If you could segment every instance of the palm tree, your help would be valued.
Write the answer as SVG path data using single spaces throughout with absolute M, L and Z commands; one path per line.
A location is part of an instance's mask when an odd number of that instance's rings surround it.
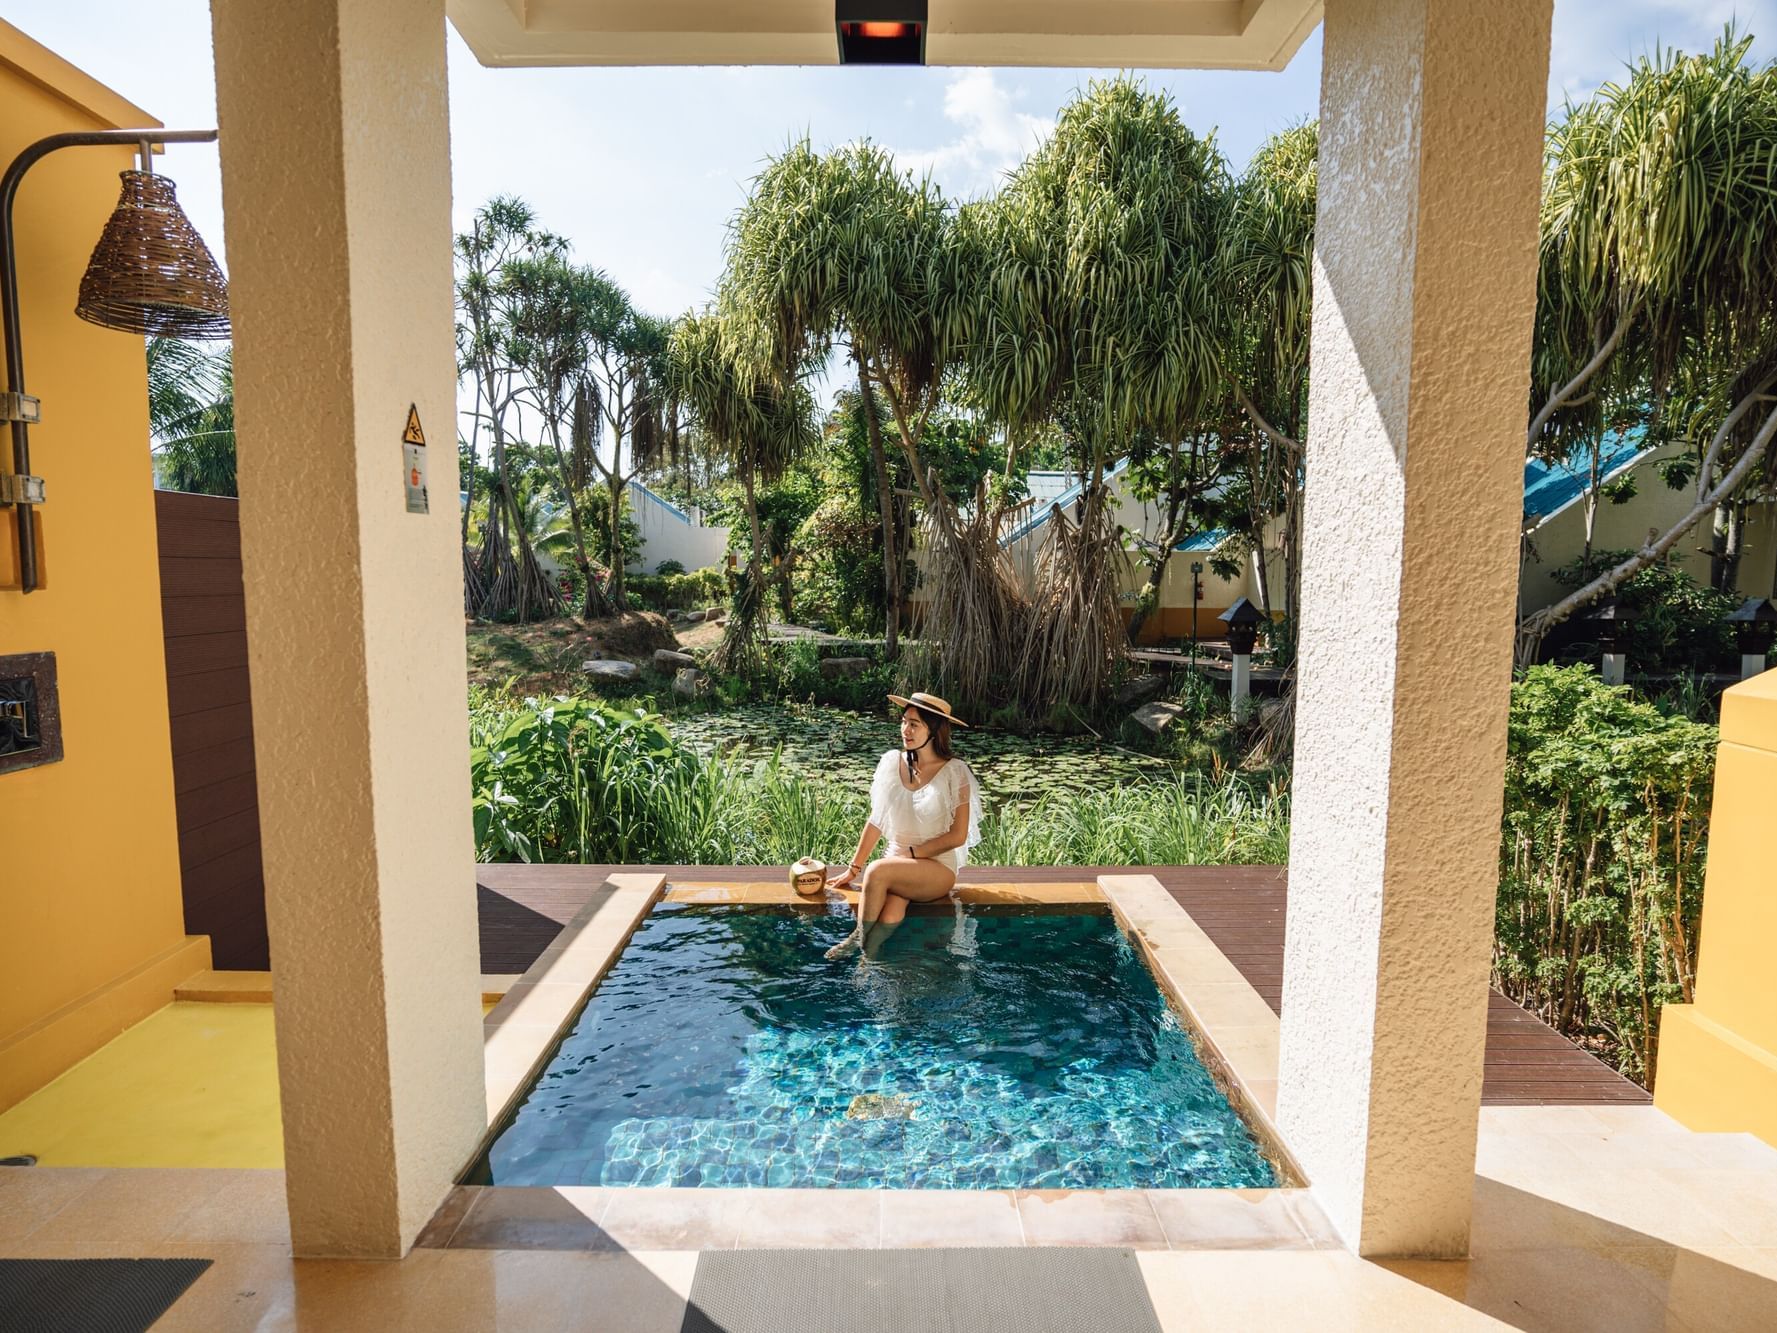
M 469 231 L 455 236 L 459 370 L 470 375 L 475 383 L 477 432 L 484 423 L 492 435 L 494 484 L 480 552 L 472 557 L 465 551 L 465 590 L 480 597 L 465 610 L 489 620 L 512 616 L 521 622 L 552 616 L 561 610 L 559 593 L 538 564 L 516 507 L 514 479 L 507 455 L 511 415 L 525 390 L 505 339 L 501 308 L 504 298 L 498 275 L 508 262 L 541 254 L 561 252 L 566 243 L 536 227 L 530 206 L 515 197 L 500 195 L 476 211 Z
M 728 452 L 741 479 L 749 527 L 750 546 L 748 564 L 735 590 L 733 610 L 713 662 L 721 671 L 746 672 L 757 666 L 762 638 L 767 572 L 765 535 L 757 504 L 756 485 L 773 480 L 795 459 L 812 447 L 817 437 L 812 398 L 801 385 L 787 387 L 743 347 L 735 346 L 734 331 L 722 317 L 708 311 L 684 315 L 673 328 L 669 342 L 668 385 L 675 398 L 684 403 L 703 431 Z
M 959 253 L 986 274 L 967 319 L 967 370 L 971 393 L 1015 435 L 1043 421 L 1058 423 L 1071 439 L 1086 486 L 1078 521 L 1053 509 L 1028 633 L 1016 671 L 1022 697 L 1055 705 L 1097 701 L 1123 662 L 1125 637 L 1119 611 L 1117 562 L 1122 559 L 1104 478 L 1139 429 L 1183 439 L 1214 418 L 1223 382 L 1215 351 L 1216 310 L 1210 285 L 1226 171 L 1213 143 L 1186 129 L 1169 100 L 1124 77 L 1094 84 L 1061 111 L 1054 134 L 1016 169 L 997 195 L 961 210 Z
M 932 528 L 948 543 L 961 531 L 959 511 L 932 478 L 919 449 L 925 421 L 940 399 L 945 371 L 954 365 L 968 294 L 976 273 L 953 252 L 952 211 L 930 179 L 914 181 L 879 147 L 865 141 L 820 156 L 804 138 L 767 163 L 732 226 L 719 306 L 737 333 L 785 384 L 823 363 L 836 338 L 846 341 L 865 407 L 884 544 L 885 650 L 894 656 L 901 627 L 904 558 L 884 442 L 885 424 L 875 411 L 879 391 Z M 927 626 L 948 653 L 969 638 L 954 624 Z M 960 605 L 952 598 L 933 598 L 935 613 L 949 617 Z M 965 593 L 964 617 L 980 597 Z
M 1533 401 L 1526 445 L 1528 454 L 1564 458 L 1575 442 L 1592 440 L 1631 404 L 1644 402 L 1656 436 L 1689 440 L 1694 453 L 1694 502 L 1678 522 L 1556 604 L 1526 618 L 1519 626 L 1519 658 L 1528 661 L 1548 629 L 1662 557 L 1704 518 L 1720 514 L 1717 554 L 1724 557 L 1733 499 L 1764 469 L 1777 422 L 1772 393 L 1777 387 L 1777 66 L 1747 64 L 1751 40 L 1729 30 L 1706 55 L 1661 54 L 1639 60 L 1622 83 L 1607 84 L 1588 104 L 1571 108 L 1551 133 L 1542 218 L 1541 278 L 1533 369 Z
M 231 347 L 213 352 L 191 342 L 158 336 L 147 339 L 146 351 L 151 439 L 154 443 L 157 484 L 171 490 L 231 497 L 237 495 Z
M 1293 637 L 1299 607 L 1301 510 L 1311 328 L 1312 258 L 1317 202 L 1318 125 L 1311 122 L 1284 131 L 1265 142 L 1231 190 L 1222 223 L 1215 283 L 1223 330 L 1221 362 L 1229 391 L 1246 422 L 1231 452 L 1239 460 L 1248 507 L 1246 527 L 1256 555 L 1255 568 L 1263 611 L 1282 610 L 1284 635 Z M 1272 518 L 1280 517 L 1285 573 L 1281 600 L 1272 595 L 1263 540 Z
M 509 259 L 497 275 L 504 340 L 553 453 L 573 543 L 572 558 L 582 577 L 585 589 L 580 615 L 587 619 L 608 616 L 614 609 L 590 557 L 578 494 L 588 482 L 587 455 L 594 452 L 586 425 L 586 398 L 594 392 L 588 364 L 588 346 L 596 307 L 610 283 L 600 272 L 575 268 L 558 252 Z

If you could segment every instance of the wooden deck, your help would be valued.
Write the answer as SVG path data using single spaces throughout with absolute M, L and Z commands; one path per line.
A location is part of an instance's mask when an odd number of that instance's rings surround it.
M 1280 867 L 1205 866 L 1197 867 L 970 867 L 964 878 L 973 883 L 1075 881 L 1106 873 L 1150 873 L 1161 881 L 1276 1012 L 1281 1006 L 1287 873 Z M 1633 1104 L 1650 1102 L 1650 1095 L 1495 991 L 1490 996 L 1482 1102 L 1488 1105 Z M 484 865 L 477 868 L 482 968 L 483 973 L 520 973 L 538 956 L 607 874 L 649 867 Z M 776 867 L 657 866 L 670 880 L 741 883 L 777 880 L 785 873 Z

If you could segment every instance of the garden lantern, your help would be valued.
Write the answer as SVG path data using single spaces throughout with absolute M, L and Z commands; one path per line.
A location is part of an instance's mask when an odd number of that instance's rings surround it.
M 1194 561 L 1189 565 L 1192 576 L 1191 650 L 1191 662 L 1194 671 L 1197 650 L 1198 630 L 1197 620 L 1199 603 L 1202 592 L 1201 575 L 1205 566 L 1202 561 Z
M 1630 628 L 1637 617 L 1634 609 L 1612 597 L 1587 619 L 1597 627 L 1598 640 L 1602 655 L 1601 678 L 1608 685 L 1623 685 L 1626 674 L 1626 654 Z
M 95 249 L 80 286 L 76 314 L 92 323 L 137 334 L 216 338 L 229 334 L 226 281 L 206 246 L 179 207 L 170 182 L 150 171 L 153 144 L 215 142 L 217 130 L 126 129 L 58 134 L 36 141 L 19 153 L 0 178 L 0 306 L 7 379 L 0 401 L 0 420 L 10 425 L 12 452 L 10 469 L 0 464 L 0 507 L 12 507 L 21 591 L 28 594 L 41 586 L 40 540 L 34 510 L 45 501 L 45 482 L 31 472 L 28 427 L 40 421 L 40 402 L 26 392 L 12 209 L 21 180 L 32 165 L 50 153 L 67 147 L 139 145 L 143 169 L 124 172 L 121 198 Z
M 1267 619 L 1247 598 L 1242 597 L 1217 618 L 1228 626 L 1227 635 L 1233 658 L 1230 698 L 1231 710 L 1236 721 L 1242 720 L 1247 710 L 1250 693 L 1250 656 L 1256 645 L 1258 627 Z
M 1765 671 L 1768 656 L 1777 637 L 1777 605 L 1769 599 L 1753 597 L 1747 600 L 1726 619 L 1733 627 L 1741 660 L 1741 679 L 1748 679 Z
M 839 63 L 843 65 L 867 64 L 924 65 L 924 44 L 927 16 L 927 0 L 835 0 L 835 19 L 839 50 Z

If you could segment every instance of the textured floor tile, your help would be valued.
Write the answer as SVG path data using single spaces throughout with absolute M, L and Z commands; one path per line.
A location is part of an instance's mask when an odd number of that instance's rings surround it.
M 229 1172 L 216 1190 L 173 1221 L 166 1238 L 176 1241 L 289 1246 L 290 1236 L 284 1172 L 280 1170 L 241 1170 Z
M 213 1197 L 237 1172 L 221 1169 L 123 1168 L 108 1171 L 35 1229 L 31 1239 L 51 1241 L 154 1242 L 170 1239 L 176 1221 Z
M 891 1190 L 882 1192 L 882 1245 L 886 1248 L 985 1247 L 1021 1246 L 1025 1241 L 1015 1195 L 1003 1191 Z
M 93 1187 L 109 1172 L 102 1168 L 46 1167 L 0 1167 L 0 1246 L 29 1237 L 35 1230 Z
M 1166 1236 L 1145 1193 L 1137 1191 L 1019 1191 L 1017 1199 L 1027 1245 L 1089 1245 L 1163 1249 L 1167 1246 Z
M 878 1192 L 865 1190 L 784 1189 L 731 1191 L 740 1197 L 737 1243 L 738 1248 L 877 1248 L 881 1240 L 881 1204 Z
M 642 1189 L 612 1189 L 599 1224 L 614 1244 L 628 1250 L 733 1249 L 745 1200 L 737 1198 L 735 1191 L 716 1189 Z
M 1150 1190 L 1147 1197 L 1159 1220 L 1168 1244 L 1174 1249 L 1309 1249 L 1313 1243 L 1303 1234 L 1282 1191 L 1202 1190 Z
M 590 1250 L 611 1248 L 611 1243 L 597 1221 L 608 1200 L 608 1191 L 594 1188 L 563 1187 L 559 1188 L 483 1187 L 450 1241 L 451 1249 L 527 1249 Z

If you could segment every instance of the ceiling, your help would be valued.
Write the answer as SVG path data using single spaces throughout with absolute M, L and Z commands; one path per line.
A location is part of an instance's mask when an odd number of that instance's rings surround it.
M 1282 69 L 1320 20 L 1323 0 L 929 0 L 925 51 L 927 65 Z M 446 0 L 450 19 L 481 63 L 491 66 L 635 65 L 833 65 L 838 59 L 833 0 Z

